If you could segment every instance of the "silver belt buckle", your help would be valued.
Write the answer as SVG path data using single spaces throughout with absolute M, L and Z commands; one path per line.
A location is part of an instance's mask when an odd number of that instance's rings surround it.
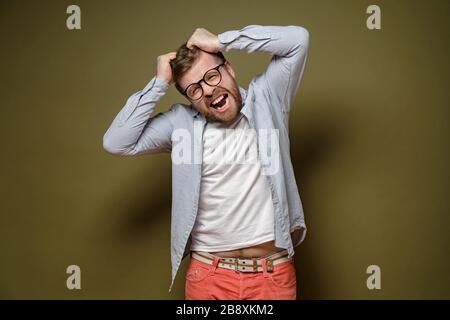
M 239 272 L 238 268 L 239 258 L 235 258 L 235 264 L 234 262 L 235 266 L 235 272 Z

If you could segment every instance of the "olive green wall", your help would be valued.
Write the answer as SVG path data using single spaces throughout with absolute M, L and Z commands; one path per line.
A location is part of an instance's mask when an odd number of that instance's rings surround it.
M 84 298 L 183 299 L 185 261 L 170 295 L 168 289 L 170 282 L 170 234 L 171 176 L 169 155 L 126 157 L 111 156 L 102 149 L 103 134 L 130 95 L 143 87 L 154 74 L 156 56 L 173 50 L 186 40 L 196 27 L 204 27 L 216 33 L 243 27 L 249 24 L 305 26 L 310 32 L 310 50 L 306 72 L 291 115 L 291 145 L 293 161 L 309 228 L 307 239 L 296 251 L 300 298 L 357 299 L 450 298 L 449 217 L 448 122 L 449 116 L 449 1 L 143 1 L 2 1 L 0 5 L 1 117 L 1 147 L 0 298 Z M 270 56 L 260 54 L 230 53 L 240 84 L 245 87 L 252 76 L 264 70 Z M 366 286 L 366 267 L 372 264 L 381 266 L 382 290 L 368 290 Z M 366 9 L 371 3 L 381 6 L 382 30 L 366 29 Z M 66 27 L 66 7 L 77 3 L 81 8 L 81 30 L 69 31 Z M 73 264 L 81 266 L 81 291 L 66 289 L 66 267 Z M 157 110 L 165 110 L 170 104 L 183 100 L 172 87 Z

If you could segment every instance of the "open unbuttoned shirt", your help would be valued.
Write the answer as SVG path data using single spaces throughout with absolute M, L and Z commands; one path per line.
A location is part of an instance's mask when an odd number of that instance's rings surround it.
M 257 131 L 257 148 L 268 148 L 258 132 L 269 133 L 274 130 L 278 133 L 277 152 L 270 152 L 267 166 L 276 163 L 277 170 L 266 175 L 271 191 L 275 215 L 275 247 L 287 249 L 291 258 L 294 254 L 294 248 L 304 240 L 306 233 L 303 209 L 297 186 L 290 156 L 288 128 L 291 105 L 302 78 L 306 62 L 309 43 L 309 34 L 305 28 L 296 26 L 265 26 L 251 25 L 239 30 L 228 31 L 218 35 L 221 51 L 237 50 L 249 52 L 265 52 L 273 55 L 270 64 L 264 73 L 253 78 L 247 90 L 239 88 L 242 98 L 243 106 L 240 112 L 247 118 L 251 127 Z M 207 119 L 192 106 L 179 103 L 172 105 L 168 111 L 154 115 L 155 106 L 168 89 L 169 84 L 155 76 L 143 89 L 130 96 L 125 105 L 117 115 L 103 137 L 103 147 L 110 153 L 120 155 L 137 155 L 172 151 L 180 141 L 179 135 L 173 133 L 186 132 L 192 139 L 192 161 L 172 161 L 171 261 L 172 267 L 171 291 L 181 260 L 190 253 L 190 235 L 195 222 L 198 208 L 201 181 L 202 151 L 202 135 Z M 301 236 L 294 240 L 290 233 L 297 229 L 302 229 Z

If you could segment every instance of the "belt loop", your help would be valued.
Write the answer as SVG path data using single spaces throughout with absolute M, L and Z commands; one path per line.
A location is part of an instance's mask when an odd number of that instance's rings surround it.
M 266 262 L 266 258 L 262 257 L 264 258 L 261 258 L 261 262 L 263 271 L 263 275 L 266 279 L 268 277 L 267 268 Z
M 212 265 L 210 267 L 210 273 L 211 275 L 214 274 L 215 271 L 218 265 L 220 258 L 219 256 L 214 255 L 214 259 Z

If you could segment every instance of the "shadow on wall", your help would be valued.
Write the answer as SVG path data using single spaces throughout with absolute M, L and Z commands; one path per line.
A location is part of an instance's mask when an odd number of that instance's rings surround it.
M 308 231 L 304 242 L 296 248 L 295 261 L 297 272 L 297 299 L 319 299 L 326 296 L 326 284 L 321 281 L 320 273 L 326 268 L 318 266 L 317 257 L 314 250 L 325 244 L 316 242 L 320 241 L 318 235 L 320 226 L 313 222 L 327 221 L 328 217 L 322 215 L 330 215 L 334 213 L 315 210 L 314 202 L 320 197 L 312 193 L 312 187 L 324 168 L 328 159 L 343 144 L 352 131 L 348 126 L 348 122 L 341 118 L 345 115 L 344 110 L 348 110 L 350 106 L 333 101 L 322 101 L 318 100 L 293 106 L 290 118 L 290 144 L 292 161 L 303 206 Z M 295 114 L 300 114 L 296 120 Z
M 163 215 L 171 210 L 171 196 L 172 192 L 171 185 L 171 160 L 168 158 L 158 162 L 158 167 L 156 171 L 153 164 L 147 172 L 142 173 L 143 181 L 139 181 L 139 188 L 134 185 L 129 188 L 133 192 L 127 194 L 125 205 L 118 204 L 118 199 L 125 199 L 123 189 L 121 191 L 120 195 L 114 197 L 115 201 L 110 204 L 121 209 L 117 211 L 118 218 L 113 226 L 111 226 L 110 234 L 111 238 L 126 244 L 132 244 L 137 243 L 148 238 L 150 232 L 159 221 L 168 218 Z M 154 157 L 154 155 L 141 155 L 140 157 Z
M 170 218 L 171 196 L 171 167 L 170 158 L 165 155 L 150 155 L 146 154 L 132 157 L 126 156 L 113 156 L 115 161 L 121 162 L 122 168 L 130 168 L 137 163 L 141 169 L 137 175 L 135 170 L 130 170 L 130 174 L 124 174 L 125 178 L 115 179 L 120 185 L 116 186 L 104 205 L 103 214 L 99 217 L 89 233 L 90 242 L 96 245 L 96 261 L 101 264 L 108 264 L 115 261 L 116 268 L 124 267 L 133 268 L 133 263 L 132 259 L 139 260 L 143 265 L 149 262 L 147 257 L 149 250 L 161 251 L 163 254 L 167 247 L 161 244 L 167 238 L 165 226 Z M 155 245 L 156 239 L 162 239 L 160 244 Z M 145 164 L 141 165 L 144 159 Z

